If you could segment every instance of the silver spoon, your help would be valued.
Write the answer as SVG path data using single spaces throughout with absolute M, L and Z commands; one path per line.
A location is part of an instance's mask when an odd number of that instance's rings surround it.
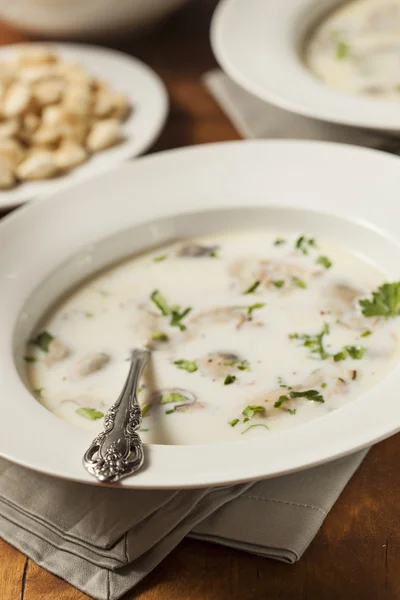
M 95 438 L 83 457 L 83 463 L 88 472 L 93 475 L 101 482 L 115 482 L 136 472 L 142 466 L 144 459 L 142 441 L 136 432 L 142 424 L 142 415 L 137 398 L 137 392 L 140 378 L 150 356 L 150 351 L 146 348 L 139 348 L 132 351 L 130 369 L 123 389 L 118 399 L 108 410 L 104 419 L 104 430 Z

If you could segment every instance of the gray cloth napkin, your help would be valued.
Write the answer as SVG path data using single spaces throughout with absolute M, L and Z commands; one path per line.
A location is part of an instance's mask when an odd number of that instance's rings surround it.
M 315 535 L 333 504 L 365 456 L 366 450 L 329 464 L 281 478 L 221 488 L 179 491 L 139 491 L 89 486 L 48 477 L 0 460 L 0 536 L 46 569 L 61 577 L 96 600 L 116 600 L 142 580 L 186 535 L 291 563 L 299 559 Z
M 138 491 L 90 486 L 64 481 L 38 474 L 0 459 L 0 536 L 41 565 L 97 600 L 116 600 L 141 581 L 186 535 L 291 563 L 299 559 L 314 537 L 330 509 L 367 453 L 363 451 L 326 465 L 276 479 L 215 489 L 160 491 Z M 396 150 L 398 142 L 390 142 L 377 136 L 292 115 L 258 100 L 237 86 L 218 70 L 204 76 L 204 83 L 224 109 L 242 135 L 246 137 L 289 137 L 325 139 L 356 143 Z

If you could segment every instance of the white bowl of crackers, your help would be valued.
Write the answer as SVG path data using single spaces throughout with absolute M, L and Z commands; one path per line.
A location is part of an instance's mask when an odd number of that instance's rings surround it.
M 156 74 L 140 61 L 118 52 L 103 48 L 78 44 L 40 44 L 33 43 L 1 47 L 0 52 L 0 208 L 8 208 L 32 198 L 53 192 L 111 168 L 122 161 L 145 151 L 155 140 L 164 124 L 168 108 L 167 95 L 164 86 Z

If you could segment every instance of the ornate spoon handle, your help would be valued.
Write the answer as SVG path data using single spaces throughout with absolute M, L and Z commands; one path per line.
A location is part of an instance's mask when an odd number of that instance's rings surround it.
M 144 459 L 142 443 L 137 431 L 142 424 L 142 414 L 137 399 L 137 391 L 141 375 L 149 359 L 150 351 L 145 348 L 132 350 L 130 370 L 122 392 L 117 400 L 106 413 L 104 420 L 104 430 L 94 440 L 84 455 L 83 460 L 84 467 L 101 482 L 114 482 L 135 472 L 142 466 Z

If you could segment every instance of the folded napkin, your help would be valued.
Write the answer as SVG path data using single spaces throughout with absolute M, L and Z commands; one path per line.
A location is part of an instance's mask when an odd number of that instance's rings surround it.
M 39 564 L 97 600 L 116 600 L 138 583 L 187 535 L 291 563 L 299 559 L 315 535 L 338 496 L 365 456 L 366 450 L 326 465 L 284 477 L 260 482 L 212 489 L 177 491 L 140 491 L 84 485 L 48 477 L 0 460 L 0 536 Z
M 64 579 L 97 600 L 116 600 L 140 581 L 187 535 L 291 563 L 299 559 L 315 535 L 333 504 L 365 456 L 366 450 L 326 465 L 276 479 L 215 489 L 159 491 L 139 491 L 83 485 L 40 475 L 0 459 L 0 536 L 45 568 Z M 320 122 L 294 115 L 267 104 L 251 96 L 217 70 L 204 76 L 204 82 L 244 137 L 278 137 L 326 139 L 359 144 L 396 151 L 399 143 L 374 134 Z

